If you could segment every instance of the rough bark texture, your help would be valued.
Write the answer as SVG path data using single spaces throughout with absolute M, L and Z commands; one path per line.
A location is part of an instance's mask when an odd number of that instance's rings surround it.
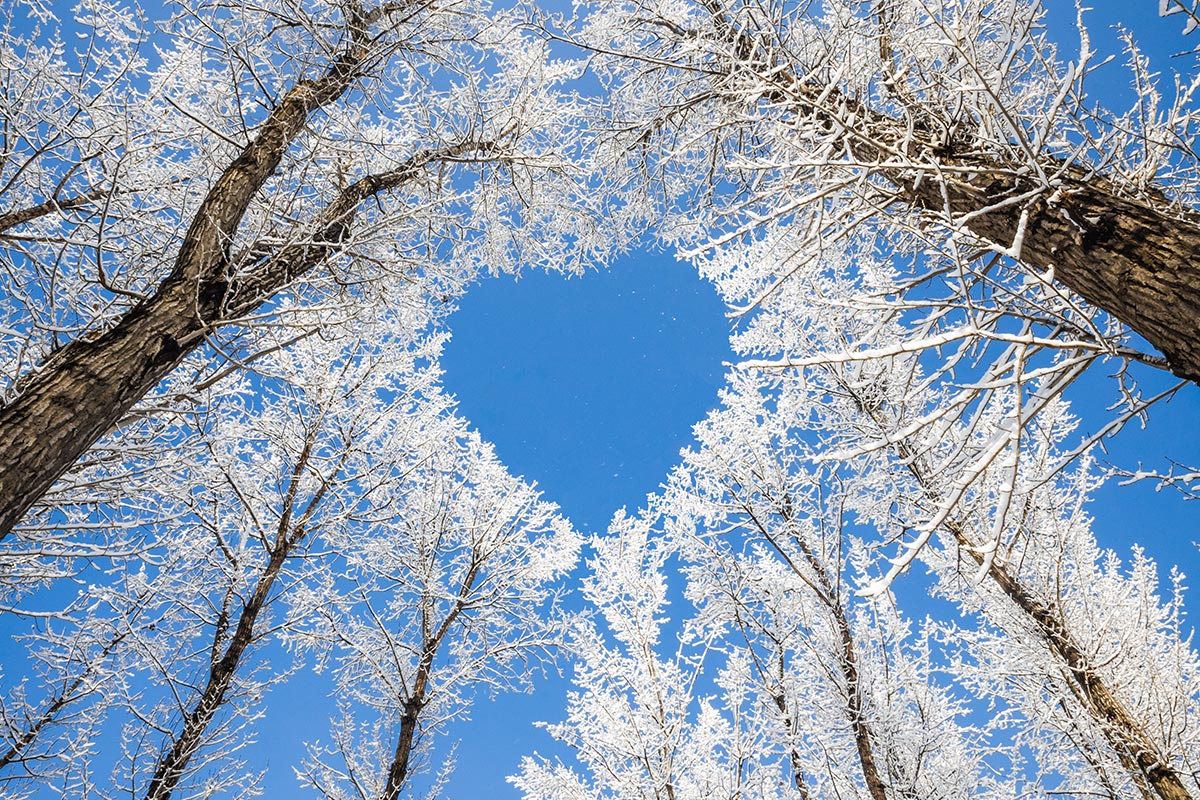
M 64 198 L 53 198 L 38 204 L 0 214 L 0 236 L 12 228 L 52 214 L 57 214 L 85 207 L 108 194 L 108 189 L 100 189 Z
M 91 340 L 77 339 L 56 352 L 0 414 L 0 535 L 7 534 L 37 499 L 95 442 L 202 341 L 203 334 L 222 317 L 229 288 L 230 244 L 251 201 L 275 169 L 313 111 L 335 100 L 351 85 L 366 54 L 367 32 L 357 20 L 349 26 L 350 43 L 319 79 L 301 81 L 288 91 L 252 140 L 210 188 L 186 234 L 171 273 L 152 296 L 128 311 L 116 326 Z
M 1052 278 L 1091 304 L 1112 314 L 1162 352 L 1172 373 L 1200 384 L 1200 217 L 1172 206 L 1165 196 L 1154 195 L 1143 201 L 1122 196 L 1104 176 L 1048 158 L 1042 166 L 1052 185 L 1030 178 L 1030 166 L 997 158 L 959 155 L 955 146 L 925 141 L 905 123 L 815 86 L 788 85 L 794 103 L 797 95 L 806 113 L 827 118 L 829 124 L 847 128 L 848 149 L 865 163 L 894 161 L 897 154 L 912 162 L 904 167 L 881 167 L 873 171 L 896 186 L 901 200 L 936 215 L 949 225 L 959 223 L 977 236 L 1010 251 L 1028 269 Z
M 928 178 L 905 190 L 919 206 L 959 217 L 972 214 L 966 225 L 976 235 L 1005 247 L 1013 247 L 1022 263 L 1053 278 L 1092 304 L 1114 315 L 1163 353 L 1171 370 L 1179 376 L 1200 384 L 1200 225 L 1167 215 L 1161 208 L 1117 196 L 1102 178 L 1066 178 L 1056 190 L 1025 204 L 989 210 L 1010 197 L 1020 196 L 1034 188 L 1026 178 L 1014 177 L 1017 172 L 982 166 L 975 177 L 938 181 Z
M 401 718 L 401 726 L 392 760 L 390 765 L 381 800 L 395 800 L 399 797 L 409 773 L 414 744 L 421 711 L 424 706 L 430 671 L 424 660 L 419 668 L 412 695 L 404 702 Z
M 133 307 L 111 328 L 96 335 L 76 339 L 59 350 L 24 381 L 16 397 L 0 410 L 0 539 L 4 536 L 71 465 L 181 362 L 218 325 L 252 312 L 284 287 L 328 257 L 346 239 L 357 208 L 365 198 L 403 185 L 430 163 L 468 152 L 490 152 L 491 143 L 472 141 L 417 153 L 402 166 L 388 173 L 367 176 L 345 188 L 320 215 L 316 228 L 300 243 L 235 259 L 228 250 L 249 204 L 275 169 L 313 111 L 336 100 L 353 82 L 368 57 L 366 22 L 359 18 L 348 26 L 349 45 L 320 78 L 299 82 L 281 100 L 250 143 L 211 187 L 185 237 L 171 273 L 151 296 Z
M 1200 384 L 1200 216 L 1194 210 L 1175 208 L 1165 196 L 1151 192 L 1143 200 L 1124 197 L 1102 174 L 1046 156 L 1041 166 L 1053 185 L 1036 183 L 1030 163 L 1012 162 L 1001 156 L 973 155 L 969 144 L 943 143 L 929 125 L 893 117 L 818 81 L 798 78 L 805 69 L 776 60 L 773 34 L 757 34 L 730 16 L 720 0 L 699 0 L 709 10 L 716 33 L 729 47 L 728 76 L 753 73 L 762 84 L 762 96 L 773 104 L 841 136 L 851 160 L 898 187 L 900 200 L 935 214 L 951 225 L 962 219 L 970 232 L 1003 248 L 1013 248 L 1018 259 L 1031 270 L 1047 274 L 1091 304 L 1112 314 L 1162 352 L 1172 373 Z M 884 32 L 879 41 L 885 87 L 890 84 L 892 49 L 886 34 L 886 3 L 877 9 Z M 918 107 L 913 112 L 918 120 L 928 112 Z M 953 121 L 946 121 L 941 130 L 954 130 Z

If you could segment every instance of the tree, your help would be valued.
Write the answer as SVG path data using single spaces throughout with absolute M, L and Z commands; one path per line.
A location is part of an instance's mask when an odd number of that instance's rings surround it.
M 85 0 L 75 21 L 84 43 L 70 53 L 41 5 L 30 8 L 49 33 L 9 34 L 1 50 L 7 137 L 0 153 L 0 290 L 11 301 L 0 330 L 8 380 L 0 421 L 0 528 L 5 609 L 42 622 L 28 638 L 34 667 L 8 667 L 0 772 L 6 790 L 77 795 L 255 792 L 257 775 L 241 761 L 265 687 L 287 675 L 258 669 L 286 647 L 334 670 L 344 714 L 301 766 L 302 778 L 326 796 L 399 797 L 432 757 L 425 746 L 476 689 L 522 684 L 520 666 L 558 638 L 558 621 L 546 607 L 574 552 L 573 534 L 452 415 L 436 383 L 436 344 L 414 344 L 478 269 L 583 257 L 653 226 L 714 282 L 739 321 L 731 387 L 658 498 L 599 538 L 573 630 L 579 692 L 551 733 L 577 750 L 586 778 L 562 764 L 531 758 L 515 782 L 530 797 L 902 797 L 947 794 L 1196 798 L 1200 664 L 1182 616 L 1182 577 L 1163 600 L 1154 564 L 1138 552 L 1126 564 L 1094 543 L 1082 502 L 1096 481 L 1088 454 L 1099 439 L 1200 379 L 1196 341 L 1194 80 L 1163 104 L 1148 61 L 1129 43 L 1130 69 L 1141 90 L 1129 114 L 1109 115 L 1087 104 L 1094 56 L 1081 13 L 1079 58 L 1063 67 L 1042 28 L 1043 8 L 1026 0 L 601 3 L 574 27 L 546 21 L 542 34 L 591 48 L 585 62 L 557 62 L 507 14 L 478 5 L 277 3 L 189 8 L 159 29 L 108 0 Z M 1072 385 L 1100 362 L 1116 363 L 1120 405 L 1097 434 L 1079 437 L 1068 404 Z M 966 615 L 911 627 L 902 576 L 924 565 L 936 596 Z M 590 119 L 562 84 L 589 68 L 609 92 Z M 1172 371 L 1178 382 L 1145 397 L 1139 375 Z
M 528 759 L 516 783 L 528 797 L 744 796 L 746 786 L 711 781 L 709 765 L 726 765 L 738 776 L 770 775 L 777 796 L 842 797 L 1021 796 L 1030 791 L 1076 796 L 1182 798 L 1197 797 L 1194 734 L 1200 660 L 1182 623 L 1179 576 L 1164 603 L 1153 563 L 1136 551 L 1130 568 L 1096 546 L 1082 506 L 1096 480 L 1086 465 L 1070 475 L 1047 467 L 1073 423 L 1060 401 L 1044 412 L 1041 437 L 1022 443 L 1029 482 L 1007 487 L 1007 469 L 995 467 L 961 500 L 920 553 L 935 575 L 934 590 L 970 615 L 958 621 L 927 622 L 920 636 L 911 636 L 894 595 L 879 587 L 866 596 L 854 591 L 890 567 L 870 533 L 908 530 L 955 487 L 954 472 L 936 470 L 937 457 L 963 448 L 976 431 L 962 424 L 903 457 L 882 451 L 820 464 L 832 441 L 857 439 L 874 418 L 903 412 L 903 383 L 884 390 L 886 372 L 917 373 L 913 355 L 873 365 L 880 392 L 872 401 L 842 370 L 782 378 L 736 377 L 716 412 L 697 428 L 698 448 L 686 454 L 664 491 L 635 522 L 616 519 L 610 541 L 600 542 L 587 597 L 610 627 L 612 644 L 586 622 L 578 645 L 576 687 L 564 721 L 548 728 L 576 751 L 591 783 L 561 764 Z M 676 558 L 689 605 L 666 617 L 664 566 Z M 994 498 L 1009 490 L 1011 506 L 997 544 L 989 546 Z M 682 658 L 659 660 L 663 639 L 677 634 Z M 712 686 L 718 696 L 701 701 L 696 686 Z M 984 717 L 967 726 L 968 709 Z M 707 738 L 692 742 L 694 724 Z M 685 754 L 704 753 L 699 766 Z
M 578 29 L 561 35 L 594 50 L 614 83 L 611 126 L 614 147 L 631 152 L 659 174 L 664 200 L 680 219 L 663 226 L 668 236 L 697 248 L 716 244 L 769 220 L 785 220 L 809 233 L 807 256 L 865 224 L 903 258 L 927 256 L 936 276 L 940 260 L 962 271 L 961 297 L 991 270 L 996 252 L 1018 262 L 1027 275 L 1045 275 L 1140 333 L 1166 358 L 1128 352 L 1194 382 L 1200 379 L 1193 320 L 1197 318 L 1197 277 L 1192 262 L 1200 231 L 1189 203 L 1195 188 L 1195 158 L 1188 146 L 1195 84 L 1181 86 L 1173 105 L 1164 109 L 1145 60 L 1132 49 L 1134 77 L 1142 88 L 1133 111 L 1121 117 L 1091 111 L 1084 90 L 1093 57 L 1081 16 L 1079 60 L 1061 65 L 1043 27 L 1044 8 L 1031 1 L 930 3 L 916 0 L 779 4 L 701 0 L 695 3 L 616 2 L 600 4 Z M 1119 340 L 1077 319 L 1069 329 L 1110 354 L 1124 352 Z M 1008 310 L 1025 317 L 1014 301 Z
M 1195 158 L 1188 145 L 1196 83 L 1183 78 L 1169 105 L 1163 101 L 1146 58 L 1129 42 L 1130 75 L 1140 89 L 1132 109 L 1121 116 L 1092 108 L 1086 94 L 1095 58 L 1081 13 L 1079 57 L 1063 66 L 1044 28 L 1045 9 L 1037 2 L 919 2 L 762 4 L 720 3 L 602 3 L 575 25 L 546 23 L 548 35 L 592 48 L 595 68 L 608 77 L 612 95 L 601 121 L 610 182 L 716 284 L 750 340 L 768 325 L 755 318 L 782 294 L 806 310 L 825 302 L 835 318 L 848 305 L 867 314 L 886 306 L 898 324 L 886 338 L 868 326 L 850 326 L 856 334 L 819 343 L 799 328 L 769 344 L 760 336 L 744 369 L 809 370 L 919 350 L 941 367 L 901 378 L 927 405 L 925 420 L 932 426 L 971 417 L 1040 380 L 1041 398 L 1014 419 L 1028 423 L 1050 396 L 1067 392 L 1092 363 L 1115 361 L 1117 410 L 1095 435 L 1071 450 L 1076 456 L 1161 400 L 1194 389 L 1194 290 L 1191 198 L 1195 195 Z M 1020 436 L 1008 421 L 977 454 L 954 465 L 967 486 Z M 1147 366 L 1183 377 L 1176 384 L 1147 393 L 1138 381 Z M 864 447 L 891 446 L 916 432 L 898 428 L 881 435 L 864 431 Z M 1165 359 L 1139 346 L 1126 323 L 1166 354 Z M 921 530 L 928 537 L 941 520 L 931 519 Z
M 563 764 L 532 757 L 523 760 L 520 775 L 509 780 L 530 800 L 619 798 L 623 800 L 679 800 L 689 797 L 781 796 L 776 787 L 775 749 L 760 724 L 740 716 L 747 704 L 740 673 L 730 672 L 717 697 L 701 697 L 707 644 L 701 639 L 683 634 L 666 614 L 670 549 L 652 535 L 651 514 L 632 517 L 617 513 L 607 537 L 595 539 L 583 593 L 596 615 L 580 614 L 574 624 L 575 683 L 578 690 L 570 696 L 565 722 L 546 726 L 550 733 L 567 744 L 590 774 L 590 782 Z
M 40 632 L 26 637 L 36 652 L 44 699 L 21 686 L 5 714 L 22 722 L 10 724 L 0 776 L 14 790 L 50 786 L 77 796 L 112 796 L 114 791 L 163 800 L 182 790 L 254 792 L 256 778 L 237 757 L 250 740 L 265 692 L 295 670 L 268 664 L 271 642 L 320 611 L 329 600 L 303 590 L 316 579 L 320 558 L 309 551 L 327 528 L 337 529 L 385 504 L 389 486 L 404 478 L 406 464 L 427 459 L 430 448 L 441 448 L 439 420 L 448 405 L 433 386 L 437 373 L 425 364 L 439 342 L 414 342 L 379 325 L 370 345 L 355 339 L 315 339 L 263 358 L 251 392 L 245 379 L 207 390 L 188 419 L 196 444 L 194 456 L 178 479 L 185 490 L 176 516 L 157 522 L 151 545 L 136 559 L 136 569 L 122 569 L 121 554 L 110 554 L 117 580 L 102 581 L 91 575 L 79 598 Z M 102 749 L 89 740 L 107 723 L 121 725 L 121 739 L 109 734 Z M 102 779 L 105 764 L 112 765 L 111 785 Z M 304 595 L 313 603 L 296 603 L 295 596 Z
M 448 416 L 436 447 L 404 472 L 401 480 L 384 488 L 387 500 L 358 524 L 344 526 L 326 537 L 326 545 L 339 556 L 335 573 L 328 575 L 335 599 L 314 597 L 313 605 L 322 609 L 318 620 L 296 638 L 334 658 L 342 715 L 334 721 L 330 746 L 313 745 L 298 774 L 323 797 L 395 800 L 403 793 L 416 796 L 412 779 L 428 762 L 434 736 L 454 720 L 468 717 L 474 694 L 532 687 L 530 670 L 535 659 L 553 656 L 564 635 L 554 607 L 554 584 L 576 564 L 579 537 L 532 486 L 507 475 L 488 445 L 464 430 L 462 421 Z
M 716 649 L 741 656 L 756 707 L 778 711 L 779 737 L 787 744 L 798 797 L 866 797 L 873 798 L 983 796 L 995 788 L 980 768 L 998 749 L 960 723 L 966 706 L 935 683 L 928 644 L 913 643 L 893 597 L 861 598 L 854 589 L 863 579 L 853 574 L 873 562 L 865 541 L 847 534 L 855 484 L 811 467 L 795 417 L 803 415 L 783 401 L 769 411 L 764 386 L 745 380 L 725 392 L 726 407 L 696 427 L 699 448 L 686 452 L 665 491 L 661 506 L 665 534 L 673 541 L 683 561 L 687 595 Z
M 1129 791 L 1166 798 L 1196 796 L 1184 761 L 1167 754 L 1187 752 L 1188 747 L 1150 721 L 1157 717 L 1187 727 L 1174 711 L 1195 705 L 1191 689 L 1180 685 L 1166 694 L 1176 698 L 1154 711 L 1141 705 L 1146 698 L 1121 671 L 1126 661 L 1099 656 L 1118 640 L 1145 642 L 1128 654 L 1139 670 L 1152 668 L 1138 659 L 1164 646 L 1191 654 L 1186 635 L 1164 623 L 1170 610 L 1127 619 L 1130 629 L 1097 628 L 1088 611 L 1116 607 L 1126 595 L 1152 596 L 1157 589 L 1126 588 L 1095 596 L 1085 582 L 1074 589 L 1064 576 L 1097 571 L 1088 521 L 1076 504 L 1090 492 L 1089 476 L 1066 471 L 1080 455 L 1074 446 L 1064 446 L 1074 427 L 1058 385 L 1080 367 L 1066 358 L 1038 371 L 1022 372 L 1026 352 L 1019 338 L 1011 344 L 1007 372 L 984 371 L 975 386 L 938 386 L 926 376 L 920 352 L 904 348 L 905 325 L 884 306 L 871 312 L 855 305 L 834 310 L 822 301 L 847 271 L 844 264 L 799 303 L 791 289 L 764 310 L 758 325 L 741 342 L 749 350 L 794 351 L 802 345 L 825 353 L 841 351 L 865 332 L 892 345 L 775 378 L 780 403 L 797 403 L 797 435 L 812 442 L 807 458 L 811 463 L 842 464 L 856 478 L 844 493 L 859 516 L 882 535 L 882 548 L 897 545 L 898 555 L 880 563 L 882 574 L 862 589 L 876 595 L 921 558 L 928 558 L 941 573 L 947 594 L 969 608 L 982 609 L 977 594 L 996 593 L 983 607 L 1013 642 L 1035 646 L 1046 663 L 1039 674 L 1058 688 L 1051 695 L 1093 724 L 1091 748 L 1132 776 Z M 1067 596 L 1075 590 L 1086 593 L 1086 601 Z M 944 367 L 933 362 L 933 378 Z
M 557 198 L 572 182 L 560 168 L 566 109 L 551 87 L 570 72 L 545 64 L 541 47 L 521 38 L 503 13 L 490 20 L 484 5 L 389 2 L 369 6 L 354 2 L 300 9 L 290 3 L 188 8 L 166 25 L 162 64 L 151 68 L 142 52 L 155 34 L 138 15 L 103 0 L 88 0 L 78 11 L 87 46 L 70 55 L 55 32 L 5 42 L 8 135 L 0 187 L 0 232 L 10 273 L 3 291 L 25 309 L 9 317 L 15 365 L 0 419 L 0 535 L 6 534 L 71 465 L 193 352 L 212 360 L 214 350 L 254 356 L 224 325 L 256 323 L 280 311 L 278 296 L 363 296 L 364 281 L 378 300 L 411 269 L 429 270 L 420 254 L 446 256 L 455 239 L 486 255 L 490 269 L 499 269 L 517 252 L 531 261 L 552 250 L 563 219 L 575 240 L 586 231 L 586 201 L 569 208 Z M 511 234 L 522 218 L 542 223 L 540 242 Z M 485 79 L 474 61 L 487 55 L 500 62 Z M 318 271 L 316 286 L 296 283 Z

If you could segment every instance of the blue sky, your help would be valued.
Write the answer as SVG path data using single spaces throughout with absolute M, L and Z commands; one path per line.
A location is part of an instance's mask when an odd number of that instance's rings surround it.
M 458 398 L 460 411 L 491 441 L 511 471 L 539 484 L 547 498 L 560 504 L 581 531 L 604 532 L 615 509 L 627 505 L 634 510 L 655 490 L 691 438 L 690 428 L 713 406 L 724 379 L 724 362 L 731 360 L 724 307 L 711 287 L 697 278 L 691 268 L 662 253 L 644 252 L 624 257 L 609 269 L 569 277 L 541 272 L 487 279 L 470 289 L 450 321 L 452 337 L 443 358 L 446 385 Z
M 603 532 L 614 511 L 624 506 L 635 510 L 659 485 L 691 439 L 690 428 L 715 406 L 730 352 L 726 341 L 731 324 L 712 289 L 671 256 L 650 248 L 619 259 L 611 268 L 571 278 L 539 272 L 485 279 L 469 290 L 450 320 L 453 337 L 444 354 L 445 384 L 459 399 L 460 411 L 495 447 L 510 471 L 538 484 L 583 531 Z M 563 715 L 565 681 L 545 680 L 538 694 L 479 698 L 472 721 L 452 731 L 448 741 L 460 740 L 458 768 L 449 793 L 459 799 L 516 797 L 504 780 L 524 753 L 554 750 L 549 737 L 531 728 L 535 720 L 557 720 Z M 1171 492 L 1109 486 L 1093 504 L 1099 541 L 1125 554 L 1138 541 L 1163 564 L 1181 563 L 1193 574 L 1200 573 L 1198 509 Z M 295 783 L 290 769 L 298 754 L 293 740 L 323 738 L 332 704 L 299 680 L 269 694 L 258 747 L 249 756 L 270 758 L 266 797 L 293 796 Z M 1165 459 L 1200 464 L 1200 391 L 1193 388 L 1154 413 L 1145 432 L 1132 426 L 1109 446 L 1109 459 L 1124 467 L 1165 467 Z M 1096 0 L 1090 22 L 1100 52 L 1120 52 L 1108 25 L 1123 18 L 1149 52 L 1160 59 L 1187 46 L 1180 17 L 1158 20 L 1156 0 Z M 1124 74 L 1114 65 L 1093 83 L 1096 102 L 1119 108 L 1128 98 Z M 1085 431 L 1101 423 L 1102 406 L 1099 375 L 1080 387 Z M 1073 20 L 1074 8 L 1064 0 L 1051 0 L 1057 25 Z M 1194 596 L 1190 604 L 1194 616 L 1200 608 Z M 1065 36 L 1066 49 L 1077 44 Z

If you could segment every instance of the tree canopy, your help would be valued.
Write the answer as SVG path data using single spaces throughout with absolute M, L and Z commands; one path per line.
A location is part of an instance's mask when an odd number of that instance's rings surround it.
M 530 690 L 538 671 L 568 669 L 575 689 L 545 729 L 572 757 L 528 756 L 510 780 L 527 799 L 1091 797 L 1200 800 L 1200 661 L 1185 614 L 1185 579 L 1139 550 L 1120 556 L 1097 541 L 1086 503 L 1100 482 L 1118 477 L 1194 492 L 1200 465 L 1153 466 L 1117 477 L 1096 464 L 1104 440 L 1200 382 L 1200 186 L 1194 142 L 1200 74 L 1190 40 L 1196 7 L 1164 0 L 1157 12 L 1181 23 L 1173 80 L 1125 32 L 1123 53 L 1097 51 L 1080 7 L 1067 46 L 1038 0 L 598 0 L 564 8 L 470 0 L 191 2 L 151 11 L 116 0 L 83 0 L 71 10 L 24 0 L 4 11 L 0 47 L 0 581 L 3 612 L 23 653 L 0 673 L 0 786 L 9 797 L 241 797 L 260 793 L 264 766 L 247 755 L 274 685 L 308 680 L 337 707 L 287 767 L 311 795 L 341 799 L 441 795 L 456 756 L 437 743 L 499 691 Z M 588 542 L 527 480 L 514 477 L 443 389 L 438 362 L 454 300 L 481 274 L 588 269 L 652 239 L 714 284 L 733 322 L 728 383 L 660 489 Z M 1106 107 L 1090 91 L 1102 69 L 1124 69 L 1134 90 L 1130 109 Z M 1073 394 L 1080 384 L 1105 387 L 1113 402 L 1082 434 Z M 922 590 L 942 612 L 920 617 Z

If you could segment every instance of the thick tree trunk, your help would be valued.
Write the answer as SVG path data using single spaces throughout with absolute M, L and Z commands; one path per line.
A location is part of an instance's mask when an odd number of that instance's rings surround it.
M 863 163 L 895 164 L 897 152 L 910 162 L 902 166 L 865 167 L 897 186 L 899 199 L 938 216 L 946 225 L 958 225 L 1007 251 L 1025 267 L 1065 286 L 1090 304 L 1113 315 L 1165 355 L 1167 367 L 1178 376 L 1200 384 L 1200 214 L 1173 206 L 1165 196 L 1153 194 L 1143 201 L 1122 196 L 1107 178 L 1084 168 L 1047 158 L 1042 166 L 1050 185 L 1031 177 L 1030 165 L 993 158 L 959 155 L 953 145 L 942 146 L 922 139 L 907 123 L 879 113 L 820 86 L 789 84 L 780 94 L 787 94 L 805 111 L 846 130 L 847 148 Z
M 202 308 L 223 295 L 216 287 L 172 277 L 161 286 L 156 296 L 134 307 L 115 327 L 93 340 L 77 339 L 58 351 L 13 401 L 0 410 L 0 536 L 6 535 L 30 508 L 90 445 L 106 433 L 134 403 L 147 393 L 199 343 L 212 312 Z
M 920 182 L 908 181 L 903 191 L 919 206 L 954 217 L 968 217 L 966 227 L 977 235 L 1010 250 L 1024 265 L 1054 279 L 1092 304 L 1114 315 L 1164 354 L 1172 373 L 1200 384 L 1200 223 L 1168 215 L 1166 200 L 1154 206 L 1117 196 L 1102 177 L 1064 178 L 1059 187 L 1025 203 L 1001 206 L 1006 199 L 1021 196 L 1036 188 L 1014 168 L 1008 171 L 983 163 L 969 176 L 969 164 L 957 165 L 950 159 L 946 166 L 961 167 L 962 178 L 933 179 L 926 174 Z
M 996 157 L 967 155 L 968 147 L 940 142 L 926 127 L 885 114 L 825 83 L 797 77 L 807 72 L 798 65 L 777 61 L 774 32 L 757 33 L 732 17 L 720 0 L 699 0 L 709 12 L 717 34 L 729 47 L 728 78 L 741 77 L 749 70 L 757 75 L 764 98 L 841 137 L 846 152 L 859 167 L 896 185 L 900 200 L 936 214 L 952 225 L 958 222 L 976 235 L 1011 251 L 1027 268 L 1052 277 L 1092 305 L 1111 313 L 1161 352 L 1173 373 L 1200 385 L 1200 212 L 1174 207 L 1165 196 L 1150 193 L 1145 201 L 1121 196 L 1109 180 L 1087 168 L 1047 158 L 1042 166 L 1052 185 L 1039 184 L 1031 174 L 1033 165 Z M 880 39 L 881 66 L 890 70 L 891 46 L 885 34 Z M 878 7 L 886 31 L 886 5 Z
M 116 326 L 93 339 L 76 339 L 57 352 L 31 377 L 15 399 L 0 410 L 0 536 L 4 535 L 77 459 L 202 341 L 204 333 L 222 316 L 229 288 L 230 244 L 251 201 L 271 175 L 312 111 L 336 99 L 350 86 L 365 55 L 366 30 L 354 28 L 351 44 L 320 79 L 300 82 L 285 95 L 258 132 L 209 190 L 186 234 L 172 270 L 154 295 L 128 311 Z
M 110 330 L 70 342 L 24 379 L 16 397 L 0 410 L 0 538 L 6 536 L 36 502 L 71 465 L 181 362 L 217 325 L 253 311 L 283 287 L 321 262 L 345 239 L 358 205 L 367 197 L 405 183 L 430 162 L 472 150 L 488 151 L 490 143 L 470 142 L 415 154 L 407 163 L 387 174 L 368 176 L 345 188 L 325 210 L 307 240 L 281 249 L 247 267 L 235 271 L 229 249 L 248 206 L 278 165 L 312 112 L 338 99 L 351 85 L 370 56 L 368 25 L 399 4 L 391 4 L 347 21 L 348 45 L 320 78 L 298 82 L 279 102 L 253 139 L 211 187 L 184 238 L 173 269 L 151 297 L 135 305 Z M 0 217 L 6 223 L 18 224 L 24 217 L 19 214 Z

